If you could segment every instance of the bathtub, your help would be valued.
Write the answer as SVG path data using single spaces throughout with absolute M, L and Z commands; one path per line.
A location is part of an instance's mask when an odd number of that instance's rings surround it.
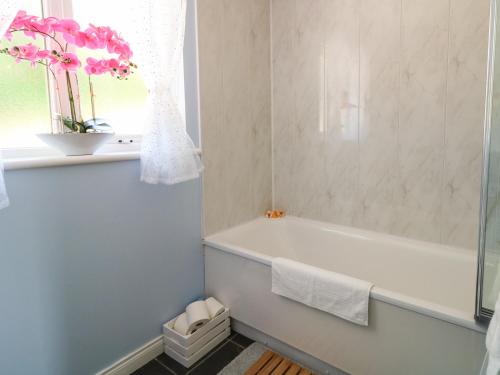
M 232 318 L 348 373 L 355 375 L 434 375 L 478 375 L 484 355 L 485 328 L 474 320 L 476 257 L 473 251 L 455 248 L 293 217 L 274 220 L 261 218 L 207 237 L 204 241 L 206 293 L 214 296 L 230 307 Z M 324 312 L 271 293 L 271 262 L 274 257 L 283 257 L 372 282 L 374 286 L 370 294 L 369 327 L 361 327 Z

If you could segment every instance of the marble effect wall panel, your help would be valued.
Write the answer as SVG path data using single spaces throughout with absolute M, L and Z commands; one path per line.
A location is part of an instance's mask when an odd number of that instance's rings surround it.
M 273 168 L 275 205 L 295 215 L 461 247 L 475 248 L 477 243 L 488 26 L 489 1 L 482 0 L 271 0 L 272 7 L 273 147 Z

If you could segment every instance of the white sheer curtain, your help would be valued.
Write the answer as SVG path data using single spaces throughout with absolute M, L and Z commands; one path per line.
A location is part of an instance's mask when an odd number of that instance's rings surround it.
M 136 21 L 140 31 L 131 41 L 131 46 L 134 53 L 134 59 L 138 63 L 140 73 L 144 80 L 149 92 L 148 116 L 144 127 L 141 154 L 141 181 L 154 184 L 161 183 L 169 185 L 178 183 L 199 177 L 202 165 L 193 143 L 186 131 L 184 108 L 183 71 L 183 50 L 186 14 L 186 0 L 151 0 L 143 3 L 138 8 L 135 18 L 142 18 Z
M 15 5 L 15 0 L 0 0 L 0 39 L 2 39 L 7 29 L 15 16 L 17 12 Z M 0 210 L 8 206 L 9 205 L 9 201 L 6 189 L 3 171 L 3 165 L 0 153 Z
M 4 179 L 3 168 L 3 164 L 0 158 L 0 210 L 8 206 L 9 206 L 9 199 L 7 193 Z

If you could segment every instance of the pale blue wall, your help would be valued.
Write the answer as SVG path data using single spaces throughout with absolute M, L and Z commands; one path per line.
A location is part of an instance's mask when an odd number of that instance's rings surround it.
M 183 310 L 186 304 L 203 295 L 203 259 L 201 245 L 201 184 L 198 180 L 169 187 L 147 185 L 139 182 L 139 161 L 13 171 L 7 171 L 6 176 L 12 206 L 0 212 L 0 374 L 17 375 L 81 375 L 92 374 L 104 368 L 161 333 L 161 324 Z M 188 129 L 196 143 L 198 135 L 195 51 L 193 0 L 189 1 L 186 47 L 186 104 Z
M 182 310 L 185 304 L 203 294 L 203 260 L 201 246 L 201 197 L 199 180 L 170 187 L 145 185 L 138 181 L 138 161 L 6 172 L 12 205 L 0 214 L 0 374 L 47 375 L 90 374 L 105 367 L 127 353 L 160 334 L 162 323 Z

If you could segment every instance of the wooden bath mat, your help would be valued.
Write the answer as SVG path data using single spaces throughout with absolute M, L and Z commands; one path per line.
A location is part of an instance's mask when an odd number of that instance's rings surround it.
M 309 370 L 305 369 L 294 363 L 288 359 L 281 356 L 271 351 L 266 351 L 245 373 L 245 375 L 313 375 Z

